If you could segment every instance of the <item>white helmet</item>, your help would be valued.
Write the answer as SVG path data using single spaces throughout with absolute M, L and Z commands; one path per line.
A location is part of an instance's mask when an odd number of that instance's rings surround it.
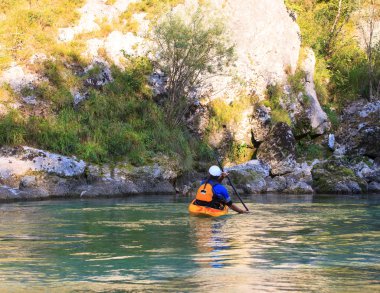
M 210 172 L 208 173 L 212 176 L 220 176 L 222 173 L 222 171 L 218 166 L 214 165 L 210 167 L 208 172 Z

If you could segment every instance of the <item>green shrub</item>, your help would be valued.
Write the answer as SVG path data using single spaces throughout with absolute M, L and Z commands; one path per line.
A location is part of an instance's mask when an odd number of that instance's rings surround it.
M 290 85 L 291 93 L 295 96 L 299 94 L 300 93 L 304 93 L 305 91 L 304 83 L 305 81 L 305 77 L 306 75 L 304 71 L 298 69 L 293 75 L 288 75 L 288 84 Z
M 289 125 L 290 127 L 291 123 L 291 120 L 288 111 L 284 109 L 280 108 L 276 108 L 271 110 L 271 121 L 273 125 L 279 122 L 283 122 Z
M 257 101 L 257 97 L 242 95 L 232 102 L 228 104 L 221 98 L 213 100 L 210 104 L 211 110 L 211 117 L 212 123 L 217 129 L 221 129 L 225 125 L 230 125 L 237 124 L 241 121 L 242 117 L 242 113 L 246 110 L 253 107 L 254 103 Z
M 23 144 L 25 140 L 26 132 L 25 125 L 21 115 L 17 111 L 13 110 L 4 116 L 0 121 L 0 146 L 5 145 L 18 145 Z
M 316 159 L 322 159 L 326 156 L 326 152 L 323 146 L 314 143 L 309 141 L 302 140 L 297 142 L 296 147 L 296 154 L 298 158 L 303 158 L 309 161 Z
M 335 130 L 337 129 L 340 123 L 339 117 L 338 113 L 334 110 L 328 105 L 326 105 L 322 106 L 323 109 L 327 115 L 329 120 L 331 123 L 332 128 Z

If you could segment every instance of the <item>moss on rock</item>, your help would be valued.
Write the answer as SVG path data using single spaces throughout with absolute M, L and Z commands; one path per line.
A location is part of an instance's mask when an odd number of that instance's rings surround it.
M 368 190 L 368 186 L 365 180 L 355 175 L 354 171 L 349 168 L 345 166 L 338 160 L 331 160 L 326 162 L 317 164 L 314 167 L 312 171 L 313 181 L 313 186 L 317 193 L 341 193 L 345 194 L 360 193 L 366 192 Z

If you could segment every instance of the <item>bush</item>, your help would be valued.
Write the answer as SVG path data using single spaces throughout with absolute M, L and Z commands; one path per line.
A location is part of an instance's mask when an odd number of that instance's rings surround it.
M 329 120 L 331 123 L 332 129 L 335 130 L 337 129 L 340 123 L 339 117 L 338 113 L 334 110 L 328 105 L 326 105 L 322 106 L 323 109 L 327 115 Z
M 257 98 L 253 96 L 248 96 L 242 95 L 232 102 L 228 104 L 221 98 L 213 100 L 210 104 L 211 116 L 211 124 L 215 126 L 216 129 L 220 129 L 227 125 L 235 125 L 239 123 L 243 117 L 242 113 L 246 110 L 253 107 L 254 104 L 257 100 Z
M 302 140 L 297 142 L 296 149 L 296 154 L 298 158 L 302 158 L 311 161 L 315 159 L 322 159 L 326 156 L 326 152 L 324 148 L 320 145 L 309 141 Z
M 23 144 L 25 140 L 26 132 L 25 125 L 21 115 L 16 111 L 12 110 L 2 119 L 0 119 L 0 146 L 7 145 L 18 145 Z
M 272 109 L 271 114 L 271 121 L 273 125 L 279 122 L 283 122 L 289 125 L 290 127 L 291 123 L 291 120 L 288 111 L 284 110 L 286 109 L 278 108 L 274 108 L 276 109 Z
M 156 61 L 159 68 L 168 75 L 167 88 L 167 100 L 165 105 L 168 118 L 173 125 L 177 125 L 181 122 L 189 107 L 188 94 L 203 82 L 208 74 L 215 74 L 219 72 L 232 61 L 234 49 L 226 37 L 224 24 L 220 18 L 213 18 L 211 14 L 199 7 L 196 11 L 187 13 L 188 19 L 183 15 L 171 13 L 164 19 L 156 25 L 153 36 L 153 39 L 156 45 L 155 51 L 155 56 L 160 56 Z

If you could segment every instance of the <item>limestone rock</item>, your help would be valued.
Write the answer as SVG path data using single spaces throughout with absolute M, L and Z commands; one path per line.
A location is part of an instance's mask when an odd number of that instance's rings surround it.
M 95 59 L 92 63 L 91 65 L 86 68 L 85 67 L 84 73 L 87 73 L 96 68 L 96 74 L 93 74 L 88 78 L 84 81 L 85 86 L 89 86 L 93 87 L 97 89 L 100 89 L 105 85 L 113 81 L 112 72 L 111 74 L 110 65 L 105 60 L 97 59 Z
M 264 141 L 270 131 L 271 125 L 270 109 L 262 105 L 257 105 L 254 110 L 253 113 L 251 120 L 251 128 L 250 130 L 252 131 L 253 139 L 256 142 L 260 142 Z
M 313 194 L 314 192 L 312 186 L 306 183 L 301 181 L 302 182 L 297 182 L 294 184 L 289 185 L 289 187 L 284 190 L 283 191 L 283 192 L 291 194 Z
M 322 134 L 331 127 L 326 114 L 322 109 L 319 102 L 316 94 L 314 82 L 314 78 L 315 62 L 316 62 L 315 55 L 312 49 L 308 48 L 306 52 L 307 56 L 302 65 L 302 69 L 306 72 L 305 91 L 308 98 L 308 117 L 310 120 L 310 124 L 312 129 L 315 134 Z
M 264 178 L 263 173 L 258 172 L 253 169 L 245 168 L 237 168 L 233 169 L 228 169 L 229 175 L 232 181 L 236 188 L 243 190 L 247 194 L 253 194 L 262 193 L 266 191 L 266 182 Z
M 68 42 L 73 40 L 76 35 L 82 33 L 95 31 L 100 29 L 99 25 L 97 24 L 97 20 L 105 20 L 110 23 L 126 10 L 131 2 L 136 2 L 136 0 L 118 0 L 112 5 L 108 5 L 102 0 L 87 0 L 85 5 L 78 10 L 81 16 L 78 25 L 72 27 L 64 28 L 59 29 L 59 34 L 58 39 L 62 42 Z
M 37 184 L 37 180 L 36 176 L 23 176 L 20 181 L 20 185 L 19 189 L 21 190 L 27 188 L 32 188 L 36 186 Z
M 372 158 L 380 157 L 380 101 L 376 101 L 370 102 L 362 100 L 354 102 L 344 109 L 342 117 L 342 121 L 344 121 L 337 131 L 337 141 L 340 145 L 345 146 L 346 154 L 353 155 L 365 155 Z
M 369 192 L 380 193 L 380 182 L 371 182 L 370 184 L 369 182 L 368 189 Z
M 166 89 L 167 77 L 162 71 L 158 70 L 155 70 L 149 77 L 149 83 L 152 88 L 153 92 L 153 95 L 156 96 L 162 95 L 166 93 Z
M 17 189 L 11 188 L 7 186 L 0 185 L 0 200 L 3 201 L 7 201 L 16 200 L 21 198 L 20 193 L 21 192 Z
M 295 139 L 292 132 L 290 128 L 287 124 L 280 122 L 275 125 L 272 129 L 267 138 L 260 146 L 257 153 L 257 158 L 262 161 L 270 165 L 271 169 L 271 173 L 275 175 L 279 175 L 289 173 L 293 170 L 296 165 L 295 156 Z
M 362 193 L 366 192 L 368 188 L 367 183 L 365 180 L 355 175 L 354 171 L 344 165 L 344 164 L 341 160 L 333 159 L 328 161 L 321 163 L 315 165 L 312 170 L 313 182 L 313 186 L 317 193 L 337 193 L 341 194 Z
M 234 97 L 236 93 L 247 88 L 249 92 L 253 91 L 262 96 L 265 91 L 268 84 L 277 83 L 283 83 L 286 79 L 286 69 L 290 69 L 291 73 L 295 71 L 297 64 L 300 47 L 300 32 L 298 26 L 289 15 L 283 1 L 281 0 L 257 0 L 253 1 L 245 0 L 213 0 L 214 5 L 221 10 L 225 17 L 232 42 L 236 44 L 236 51 L 237 57 L 235 69 L 228 76 L 212 78 L 210 83 L 214 93 L 218 96 L 227 96 Z M 235 77 L 242 81 L 240 87 L 234 80 Z
M 267 184 L 267 192 L 270 193 L 274 192 L 279 193 L 284 191 L 282 190 L 285 190 L 287 185 L 286 178 L 282 176 L 277 176 L 273 178 L 269 177 L 268 177 L 265 179 Z
M 225 168 L 227 172 L 235 171 L 238 172 L 251 171 L 256 173 L 263 177 L 265 177 L 269 176 L 269 173 L 270 169 L 269 165 L 262 162 L 263 161 L 255 160 L 251 160 L 245 163 Z
M 59 176 L 79 176 L 83 174 L 85 166 L 85 162 L 76 160 L 76 159 L 29 147 L 20 147 L 18 148 L 2 148 L 0 156 L 0 178 L 5 180 L 14 176 L 21 176 L 26 174 L 29 172 L 43 172 L 55 174 Z
M 137 194 L 139 193 L 138 187 L 131 181 L 125 180 L 127 181 L 117 181 L 114 180 L 110 181 L 96 182 L 89 185 L 85 185 L 77 187 L 77 191 L 80 193 L 80 197 L 87 198 L 91 197 L 108 196 L 123 196 Z
M 3 72 L 2 76 L 0 76 L 0 85 L 5 84 L 9 84 L 12 89 L 17 92 L 20 92 L 23 88 L 28 87 L 30 87 L 41 78 L 41 77 L 34 73 L 28 71 L 21 66 L 14 63 L 10 67 Z

